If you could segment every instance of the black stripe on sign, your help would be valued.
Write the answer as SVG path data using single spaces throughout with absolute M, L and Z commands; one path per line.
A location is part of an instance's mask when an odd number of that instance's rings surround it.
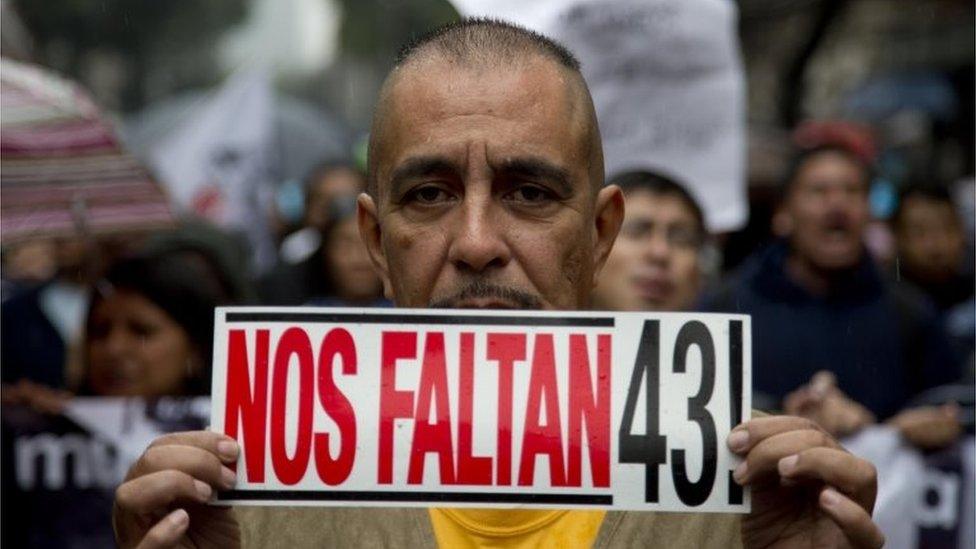
M 613 504 L 613 496 L 606 494 L 565 494 L 519 493 L 449 492 L 373 491 L 317 491 L 295 490 L 230 490 L 218 492 L 217 500 L 230 501 L 324 501 L 414 503 L 509 503 L 551 505 L 604 505 L 609 506 Z
M 355 323 L 400 324 L 467 325 L 510 326 L 601 327 L 614 327 L 615 321 L 613 317 L 551 317 L 505 316 L 449 315 L 426 315 L 358 313 L 334 313 L 228 312 L 225 317 L 226 322 L 285 322 L 308 323 Z
M 730 404 L 731 428 L 742 422 L 743 375 L 744 358 L 743 337 L 743 323 L 739 320 L 730 320 L 729 345 L 730 369 Z M 735 482 L 730 470 L 728 480 L 729 503 L 734 505 L 743 503 L 744 494 L 742 486 Z

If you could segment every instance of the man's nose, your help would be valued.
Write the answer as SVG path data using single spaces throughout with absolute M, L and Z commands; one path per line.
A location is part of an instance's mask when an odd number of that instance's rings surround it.
M 504 223 L 501 212 L 496 211 L 489 197 L 478 197 L 469 195 L 461 206 L 459 213 L 460 218 L 454 228 L 449 251 L 449 259 L 459 271 L 478 273 L 490 268 L 505 266 L 510 260 L 511 252 L 504 238 Z

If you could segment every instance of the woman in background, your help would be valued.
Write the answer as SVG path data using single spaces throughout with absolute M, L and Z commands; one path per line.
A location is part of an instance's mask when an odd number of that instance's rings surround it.
M 85 345 L 86 375 L 82 393 L 103 396 L 131 396 L 198 395 L 209 394 L 214 312 L 216 306 L 234 303 L 233 289 L 215 261 L 203 250 L 188 245 L 160 252 L 136 256 L 120 261 L 97 283 L 88 316 Z
M 338 307 L 354 306 L 365 307 L 387 307 L 392 304 L 383 297 L 382 283 L 375 271 L 359 233 L 356 217 L 356 199 L 352 197 L 342 197 L 333 201 L 329 207 L 329 221 L 323 230 L 320 254 L 324 279 L 324 287 L 329 288 L 329 295 L 314 297 L 308 301 L 307 305 Z

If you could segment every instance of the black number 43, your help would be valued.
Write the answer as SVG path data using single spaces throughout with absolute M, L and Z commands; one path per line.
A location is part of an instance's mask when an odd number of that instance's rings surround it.
M 658 320 L 649 320 L 644 323 L 640 342 L 627 394 L 618 440 L 619 463 L 645 464 L 645 502 L 657 503 L 659 499 L 659 467 L 667 461 L 667 438 L 660 433 L 660 325 Z M 707 500 L 712 491 L 716 476 L 718 443 L 715 422 L 710 412 L 706 408 L 714 391 L 716 358 L 713 339 L 707 327 L 701 321 L 691 321 L 684 324 L 678 334 L 674 351 L 672 369 L 674 373 L 685 373 L 688 352 L 692 346 L 697 346 L 701 354 L 702 372 L 698 392 L 689 398 L 687 404 L 688 418 L 697 424 L 701 434 L 703 451 L 702 470 L 697 481 L 691 481 L 687 473 L 685 449 L 671 449 L 671 468 L 674 485 L 679 499 L 688 506 L 699 506 Z M 730 362 L 730 414 L 732 427 L 741 421 L 742 371 L 742 321 L 734 320 L 730 322 L 729 352 Z M 634 417 L 642 380 L 645 388 L 645 409 L 646 425 L 644 434 L 633 434 Z M 729 504 L 742 503 L 742 488 L 734 483 L 729 474 Z

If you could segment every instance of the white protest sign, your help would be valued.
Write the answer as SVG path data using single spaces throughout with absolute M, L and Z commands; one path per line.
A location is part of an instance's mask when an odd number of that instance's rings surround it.
M 242 446 L 236 489 L 218 494 L 217 502 L 258 505 L 556 507 L 670 511 L 749 512 L 749 495 L 731 480 L 738 459 L 726 449 L 726 435 L 751 414 L 750 317 L 741 315 L 575 312 L 219 307 L 216 316 L 211 428 L 237 439 Z
M 461 15 L 496 17 L 519 24 L 553 38 L 568 47 L 581 62 L 582 71 L 592 95 L 602 135 L 607 176 L 638 169 L 662 172 L 684 183 L 703 208 L 710 231 L 726 231 L 740 228 L 748 218 L 745 178 L 745 79 L 738 44 L 736 3 L 728 0 L 537 0 L 528 3 L 515 0 L 451 0 Z

